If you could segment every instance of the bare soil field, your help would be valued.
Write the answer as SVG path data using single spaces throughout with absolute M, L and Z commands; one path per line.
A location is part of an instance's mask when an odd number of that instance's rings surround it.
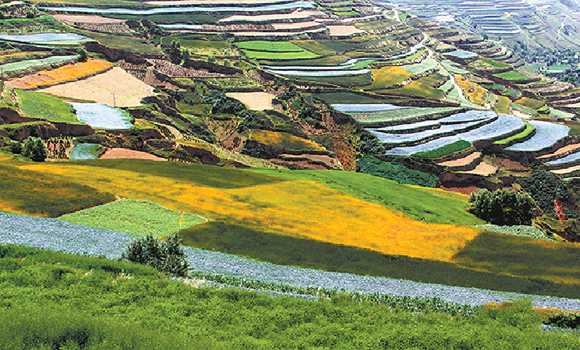
M 248 107 L 249 109 L 263 111 L 261 110 L 265 110 L 272 109 L 272 101 L 275 97 L 275 95 L 269 93 L 261 92 L 250 92 L 246 93 L 226 93 L 227 96 L 238 100 Z
M 99 159 L 119 159 L 124 158 L 141 159 L 157 161 L 166 161 L 166 159 L 158 157 L 154 155 L 144 152 L 136 151 L 127 149 L 119 148 L 109 148 Z
M 485 162 L 482 162 L 473 170 L 466 173 L 472 174 L 486 176 L 492 175 L 496 173 L 498 169 L 496 167 Z
M 108 18 L 95 15 L 69 15 L 59 14 L 52 17 L 62 21 L 69 23 L 80 23 L 103 24 L 118 24 L 125 23 L 125 20 L 119 19 Z
M 336 25 L 327 25 L 329 26 L 325 26 L 330 30 L 330 35 L 333 36 L 340 36 L 351 35 L 355 34 L 364 33 L 364 31 L 355 27 L 356 26 Z
M 83 80 L 49 87 L 39 91 L 55 95 L 77 99 L 90 100 L 107 104 L 111 106 L 120 107 L 131 107 L 141 105 L 141 98 L 154 95 L 153 88 L 129 74 L 120 68 L 116 67 L 104 73 Z
M 465 157 L 448 161 L 439 163 L 438 164 L 442 166 L 452 167 L 463 166 L 467 165 L 471 163 L 481 155 L 481 153 L 479 152 L 474 152 Z

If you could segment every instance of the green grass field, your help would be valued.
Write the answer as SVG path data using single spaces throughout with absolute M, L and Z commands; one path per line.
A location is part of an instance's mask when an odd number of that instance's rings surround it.
M 308 349 L 406 349 L 417 348 L 431 350 L 448 349 L 517 349 L 570 350 L 578 348 L 578 335 L 544 332 L 540 327 L 541 319 L 527 303 L 519 303 L 514 307 L 491 312 L 482 310 L 475 318 L 451 315 L 429 309 L 418 313 L 369 301 L 359 301 L 347 295 L 340 294 L 314 301 L 288 297 L 277 297 L 235 289 L 197 288 L 156 275 L 152 269 L 135 264 L 10 246 L 0 246 L 0 273 L 2 301 L 0 305 L 0 347 L 4 349 L 153 349 L 213 349 L 218 350 L 241 349 L 255 350 Z
M 326 93 L 318 93 L 304 94 L 305 98 L 310 102 L 311 102 L 313 98 L 318 98 L 323 100 L 331 104 L 361 104 L 386 103 L 385 99 L 381 99 L 377 98 L 367 95 L 357 94 L 349 92 L 330 92 Z
M 246 56 L 251 59 L 272 60 L 285 60 L 308 59 L 312 59 L 320 56 L 308 51 L 290 52 L 267 52 L 257 51 L 243 50 Z
M 430 223 L 469 225 L 482 223 L 482 221 L 464 210 L 468 207 L 467 201 L 435 195 L 423 189 L 399 184 L 394 181 L 361 173 L 334 171 L 315 171 L 301 170 L 297 171 L 281 170 L 252 170 L 247 172 L 267 175 L 292 180 L 312 180 L 344 193 L 369 202 L 379 204 L 388 208 L 399 211 L 416 220 L 423 220 Z M 413 201 L 408 200 L 413 197 Z
M 61 122 L 65 122 L 73 124 L 84 124 L 79 121 L 72 106 L 60 99 L 46 94 L 36 92 L 21 90 L 16 90 L 19 101 L 19 107 L 24 115 L 25 116 L 31 118 L 41 118 L 50 121 Z
M 511 66 L 508 64 L 496 61 L 495 60 L 482 57 L 480 60 L 489 65 L 498 68 L 507 68 Z
M 407 65 L 400 67 L 402 68 L 408 72 L 415 75 L 424 73 L 425 72 L 432 69 L 436 68 L 438 64 L 438 62 L 431 58 L 427 58 L 421 62 L 416 64 Z
M 59 176 L 22 170 L 14 167 L 0 164 L 0 201 L 0 210 L 47 217 L 55 217 L 109 202 L 115 199 L 112 194 L 98 191 L 90 187 L 73 183 Z
M 278 52 L 282 53 L 299 52 L 303 52 L 308 51 L 290 42 L 280 41 L 247 41 L 243 42 L 237 42 L 234 44 L 241 49 L 249 51 L 266 52 Z
M 77 161 L 69 165 L 83 165 L 130 171 L 140 173 L 184 181 L 198 184 L 202 186 L 224 189 L 242 188 L 261 185 L 278 183 L 285 180 L 263 174 L 247 172 L 234 169 L 207 166 L 191 164 L 174 163 L 166 164 L 162 162 L 155 162 L 139 160 L 117 159 L 119 160 L 111 160 Z
M 98 206 L 62 216 L 59 219 L 82 225 L 112 230 L 129 233 L 136 236 L 144 236 L 151 235 L 158 238 L 163 238 L 183 229 L 206 222 L 206 218 L 193 214 L 174 211 L 152 202 L 143 200 L 127 199 L 122 199 L 114 202 Z
M 321 77 L 292 77 L 293 79 L 315 82 L 336 85 L 346 87 L 361 86 L 368 85 L 372 83 L 372 76 L 370 72 L 366 74 L 350 75 L 341 76 Z
M 303 49 L 314 53 L 321 56 L 325 56 L 332 55 L 336 53 L 336 51 L 332 49 L 325 46 L 317 41 L 313 40 L 294 40 L 290 42 Z
M 516 71 L 511 71 L 509 72 L 495 74 L 492 76 L 497 77 L 506 80 L 523 80 L 530 79 L 530 77 Z

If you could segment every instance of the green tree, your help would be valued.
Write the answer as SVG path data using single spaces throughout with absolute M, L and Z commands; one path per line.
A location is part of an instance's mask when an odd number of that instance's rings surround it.
M 83 62 L 87 61 L 88 56 L 87 52 L 83 47 L 79 47 L 77 50 L 77 54 L 79 55 L 79 62 Z
M 42 162 L 46 159 L 48 151 L 42 139 L 38 137 L 28 137 L 25 141 L 22 150 L 22 155 L 31 159 L 36 162 Z
M 151 266 L 157 270 L 183 277 L 187 276 L 187 272 L 189 265 L 185 258 L 185 254 L 180 246 L 182 239 L 176 235 L 172 235 L 163 242 L 150 235 L 137 239 L 130 243 L 126 250 L 123 254 L 123 258 L 133 262 Z
M 520 194 L 510 190 L 503 189 L 492 192 L 486 189 L 472 193 L 469 198 L 469 202 L 473 205 L 471 212 L 478 217 L 486 221 L 499 225 L 529 225 L 532 219 L 535 215 L 535 211 L 536 205 L 532 198 L 526 194 Z

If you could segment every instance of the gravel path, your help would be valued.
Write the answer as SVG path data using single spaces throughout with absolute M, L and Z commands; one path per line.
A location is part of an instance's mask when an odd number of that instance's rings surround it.
M 454 287 L 378 277 L 366 276 L 284 266 L 261 262 L 223 253 L 185 247 L 188 260 L 195 271 L 213 274 L 220 274 L 240 278 L 300 287 L 319 287 L 356 292 L 418 297 L 437 297 L 448 302 L 471 305 L 480 305 L 490 302 L 498 302 L 518 298 L 530 298 L 535 307 L 545 307 L 569 310 L 580 310 L 580 300 L 499 292 L 473 288 Z M 112 259 L 118 258 L 132 238 L 129 234 L 77 225 L 55 219 L 46 219 L 14 214 L 0 213 L 0 243 L 8 243 L 68 252 L 76 254 L 104 255 Z

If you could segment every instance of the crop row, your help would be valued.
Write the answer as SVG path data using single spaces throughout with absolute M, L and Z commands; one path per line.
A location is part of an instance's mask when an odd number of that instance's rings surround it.
M 335 291 L 350 293 L 357 298 L 380 302 L 389 305 L 407 304 L 411 308 L 420 309 L 421 305 L 441 304 L 441 307 L 455 309 L 455 304 L 477 306 L 492 302 L 501 302 L 518 298 L 530 298 L 534 306 L 570 310 L 580 310 L 580 300 L 499 292 L 481 289 L 456 287 L 407 281 L 388 278 L 366 276 L 277 265 L 244 258 L 224 253 L 184 247 L 185 252 L 194 276 L 205 276 L 218 282 L 248 287 L 265 289 L 269 286 L 276 290 L 294 292 L 306 291 L 310 293 L 331 294 Z M 75 254 L 99 256 L 103 255 L 112 259 L 118 258 L 132 239 L 130 234 L 108 230 L 96 229 L 59 220 L 38 218 L 14 214 L 0 213 L 0 242 L 69 252 Z M 470 307 L 459 307 L 468 311 Z
M 0 73 L 6 73 L 25 70 L 30 68 L 39 67 L 71 61 L 77 58 L 76 54 L 71 56 L 54 56 L 45 58 L 28 60 L 21 61 L 4 64 L 0 66 Z

